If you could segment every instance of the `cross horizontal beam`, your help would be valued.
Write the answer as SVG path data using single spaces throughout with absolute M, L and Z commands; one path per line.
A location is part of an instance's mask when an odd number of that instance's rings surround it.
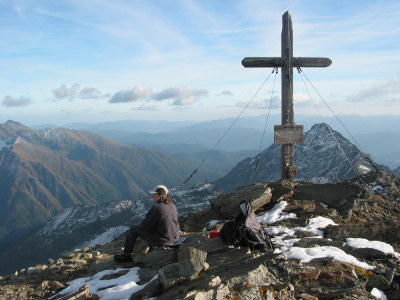
M 304 129 L 302 125 L 294 125 L 293 94 L 293 68 L 306 67 L 326 67 L 330 66 L 332 62 L 329 58 L 307 57 L 293 57 L 293 34 L 291 17 L 288 11 L 282 17 L 281 50 L 281 57 L 245 57 L 242 61 L 242 65 L 247 68 L 269 67 L 274 68 L 281 68 L 282 90 L 282 126 L 274 126 L 274 143 L 281 146 L 281 163 L 282 179 L 287 179 L 292 180 L 296 173 L 296 167 L 294 164 L 294 156 L 293 145 L 303 143 L 303 136 Z
M 242 60 L 242 65 L 247 68 L 266 67 L 287 67 L 287 59 L 280 57 L 247 57 Z M 331 65 L 332 61 L 328 58 L 323 58 L 301 57 L 294 57 L 290 60 L 292 67 L 327 67 Z

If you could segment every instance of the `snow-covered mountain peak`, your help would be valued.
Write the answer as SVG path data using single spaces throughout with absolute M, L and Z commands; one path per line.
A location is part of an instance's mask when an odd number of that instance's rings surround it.
M 326 133 L 330 132 L 331 127 L 328 124 L 324 123 L 317 123 L 319 124 L 314 124 L 309 132 L 319 133 L 321 134 L 325 132 Z
M 57 127 L 59 128 L 48 128 L 39 132 L 41 137 L 46 140 L 48 141 L 50 140 L 54 141 L 58 141 L 65 138 L 66 136 L 65 131 L 61 128 Z
M 342 136 L 339 132 L 335 131 L 325 123 L 315 124 L 304 136 L 304 140 L 303 144 L 294 145 L 294 163 L 297 167 L 296 181 L 307 181 L 317 183 L 337 182 L 358 176 L 369 172 L 373 169 L 370 162 L 366 159 L 364 154 L 354 145 Z M 225 176 L 217 181 L 217 185 L 221 187 L 225 192 L 234 190 L 235 188 L 252 183 L 279 180 L 281 176 L 281 148 L 275 145 L 271 145 L 261 153 L 260 157 L 249 158 L 242 161 Z M 258 163 L 258 167 L 256 171 L 256 163 Z

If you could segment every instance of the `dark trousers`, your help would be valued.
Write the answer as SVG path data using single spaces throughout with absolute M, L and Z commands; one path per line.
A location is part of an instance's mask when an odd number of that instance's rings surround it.
M 126 254 L 131 254 L 137 238 L 139 237 L 145 241 L 150 245 L 148 246 L 153 246 L 154 242 L 152 242 L 153 238 L 151 232 L 147 232 L 139 229 L 139 226 L 133 226 L 127 231 L 126 236 L 124 252 Z

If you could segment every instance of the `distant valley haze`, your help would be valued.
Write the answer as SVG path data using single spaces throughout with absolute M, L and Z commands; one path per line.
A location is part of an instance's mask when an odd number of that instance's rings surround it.
M 226 151 L 248 151 L 246 153 L 253 153 L 258 152 L 263 138 L 262 149 L 266 148 L 273 143 L 274 125 L 281 125 L 281 114 L 262 114 L 257 116 L 244 116 L 238 119 L 234 118 L 229 118 L 206 121 L 189 121 L 125 120 L 110 122 L 87 123 L 87 122 L 63 124 L 61 127 L 72 129 L 90 131 L 125 144 L 152 148 L 154 150 L 171 154 L 186 152 L 194 153 L 213 149 L 225 133 L 227 133 L 215 150 Z M 315 124 L 325 122 L 352 142 L 357 144 L 361 151 L 372 156 L 375 161 L 393 169 L 400 166 L 400 115 L 383 115 L 363 116 L 354 114 L 348 115 L 327 116 L 295 114 L 296 124 L 303 125 L 306 132 Z M 39 129 L 57 126 L 53 124 L 37 124 L 31 127 Z M 268 117 L 268 121 L 265 133 L 264 129 Z M 232 126 L 231 130 L 227 130 Z

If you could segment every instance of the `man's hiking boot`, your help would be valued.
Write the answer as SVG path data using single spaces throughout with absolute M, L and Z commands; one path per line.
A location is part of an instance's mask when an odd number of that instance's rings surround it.
M 132 262 L 132 258 L 130 254 L 122 253 L 123 254 L 116 255 L 114 256 L 114 260 L 117 262 L 123 263 L 124 262 Z

